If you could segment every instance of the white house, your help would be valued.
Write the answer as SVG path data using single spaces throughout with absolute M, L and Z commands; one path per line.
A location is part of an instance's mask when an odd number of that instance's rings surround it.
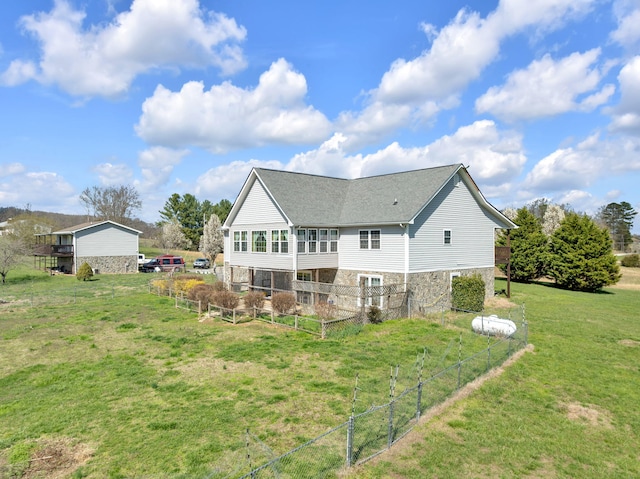
M 225 238 L 225 282 L 233 284 L 243 283 L 254 288 L 295 290 L 302 301 L 334 301 L 340 295 L 353 297 L 351 301 L 343 299 L 341 306 L 352 307 L 374 304 L 386 308 L 392 297 L 401 292 L 412 297 L 418 303 L 427 304 L 448 295 L 452 277 L 479 273 L 485 281 L 487 297 L 494 295 L 494 235 L 496 228 L 509 229 L 517 227 L 486 200 L 462 164 L 445 166 L 351 180 L 258 168 L 252 170 L 244 184 L 223 227 Z
M 50 233 L 36 235 L 36 245 L 33 253 L 39 260 L 39 266 L 46 268 L 55 267 L 65 272 L 75 274 L 80 266 L 86 261 L 96 271 L 102 273 L 116 273 L 137 272 L 137 262 L 139 247 L 139 236 L 142 232 L 109 220 L 84 223 Z

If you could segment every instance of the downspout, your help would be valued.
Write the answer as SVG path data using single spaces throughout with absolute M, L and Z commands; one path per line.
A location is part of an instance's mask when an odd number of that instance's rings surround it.
M 409 261 L 409 225 L 408 223 L 404 225 L 404 234 L 403 232 L 404 240 L 404 282 L 405 294 L 408 289 L 408 283 Z

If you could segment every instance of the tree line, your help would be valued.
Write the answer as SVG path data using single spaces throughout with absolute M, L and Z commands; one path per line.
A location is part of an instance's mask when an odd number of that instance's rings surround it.
M 598 212 L 593 218 L 573 211 L 566 205 L 556 205 L 543 200 L 538 200 L 517 210 L 507 208 L 504 212 L 519 228 L 511 230 L 508 234 L 504 232 L 499 235 L 496 242 L 497 246 L 505 246 L 509 243 L 511 252 L 510 265 L 511 278 L 515 281 L 529 282 L 544 277 L 551 277 L 559 286 L 574 290 L 595 291 L 617 282 L 620 278 L 619 266 L 613 251 L 617 241 L 617 250 L 626 251 L 633 242 L 631 231 L 636 213 L 628 202 L 612 203 L 600 208 Z M 500 265 L 501 270 L 506 273 L 507 265 Z

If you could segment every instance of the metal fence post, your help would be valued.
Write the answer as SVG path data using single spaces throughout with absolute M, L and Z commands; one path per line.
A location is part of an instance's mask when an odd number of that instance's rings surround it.
M 352 460 L 353 462 L 353 442 L 355 419 L 353 413 L 349 418 L 348 423 L 347 430 L 346 463 L 347 467 L 351 467 L 353 465 Z
M 416 420 L 419 420 L 421 415 L 421 403 L 422 393 L 423 383 L 421 379 L 418 384 L 417 395 L 417 403 Z
M 459 339 L 459 345 L 458 366 L 458 374 L 457 385 L 457 389 L 460 389 L 461 383 L 461 368 L 462 364 L 461 360 L 462 348 L 462 334 L 460 334 Z

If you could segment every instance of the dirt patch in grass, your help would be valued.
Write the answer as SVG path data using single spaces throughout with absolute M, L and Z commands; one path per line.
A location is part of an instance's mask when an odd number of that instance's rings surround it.
M 71 439 L 65 438 L 63 439 L 52 439 L 42 440 L 30 459 L 29 465 L 24 471 L 20 479 L 33 479 L 45 477 L 48 479 L 59 479 L 68 477 L 77 469 L 88 461 L 91 457 L 93 453 L 92 449 L 86 445 L 82 444 L 74 444 Z
M 518 306 L 517 304 L 513 303 L 510 299 L 503 296 L 495 296 L 486 300 L 485 301 L 485 309 L 489 308 L 504 309 L 512 308 Z
M 598 426 L 608 428 L 612 428 L 610 417 L 608 412 L 591 405 L 584 406 L 584 405 L 577 403 L 568 403 L 562 405 L 566 410 L 567 417 L 571 420 L 585 423 L 591 426 Z
M 629 347 L 636 347 L 640 346 L 640 341 L 633 340 L 629 339 L 624 339 L 619 341 L 618 340 L 618 344 Z

